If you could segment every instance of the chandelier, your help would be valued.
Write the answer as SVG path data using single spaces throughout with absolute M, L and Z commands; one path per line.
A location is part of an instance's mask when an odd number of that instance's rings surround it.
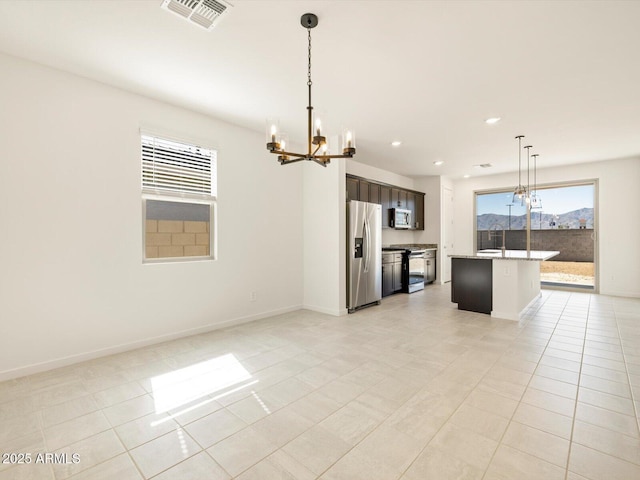
M 323 132 L 323 127 L 320 117 L 314 116 L 311 98 L 311 89 L 312 85 L 311 74 L 311 29 L 317 26 L 318 18 L 315 14 L 307 13 L 301 16 L 301 25 L 308 31 L 308 79 L 307 84 L 308 88 L 307 125 L 307 153 L 296 153 L 287 151 L 287 135 L 279 130 L 278 120 L 267 120 L 267 149 L 271 153 L 278 155 L 278 161 L 283 165 L 305 160 L 313 161 L 325 167 L 332 158 L 352 158 L 356 152 L 355 145 L 355 135 L 352 130 L 344 129 L 342 133 L 342 155 L 329 155 L 327 139 Z

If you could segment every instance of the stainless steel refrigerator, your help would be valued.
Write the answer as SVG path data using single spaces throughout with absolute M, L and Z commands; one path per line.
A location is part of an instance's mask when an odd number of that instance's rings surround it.
M 382 297 L 382 247 L 381 243 L 382 213 L 381 205 L 357 201 L 350 201 L 347 205 L 347 308 L 350 313 L 363 306 L 375 303 L 379 304 Z

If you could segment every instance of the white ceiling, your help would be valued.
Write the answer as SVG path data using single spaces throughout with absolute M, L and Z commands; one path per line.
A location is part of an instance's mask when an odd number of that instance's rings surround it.
M 162 0 L 44 1 L 4 0 L 0 2 L 0 51 L 41 63 L 211 115 L 262 132 L 267 117 L 277 116 L 294 141 L 305 142 L 307 31 L 299 24 L 302 13 L 317 13 L 320 23 L 313 31 L 313 106 L 327 114 L 329 134 L 347 124 L 357 133 L 357 161 L 406 175 L 478 175 L 517 170 L 517 142 L 513 136 L 523 134 L 539 156 L 539 167 L 640 155 L 640 1 L 631 1 L 384 1 L 232 0 L 234 7 L 211 33 L 159 8 Z M 503 119 L 491 127 L 483 120 L 497 115 Z M 481 170 L 472 165 L 489 162 L 495 167 Z M 399 149 L 389 146 L 394 138 L 404 141 Z M 432 164 L 437 159 L 446 162 L 438 168 Z

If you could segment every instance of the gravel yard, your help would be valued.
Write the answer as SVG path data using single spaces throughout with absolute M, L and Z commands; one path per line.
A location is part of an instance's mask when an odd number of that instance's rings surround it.
M 574 262 L 552 261 L 541 262 L 541 280 L 549 282 L 585 285 L 594 285 L 594 264 L 591 262 Z

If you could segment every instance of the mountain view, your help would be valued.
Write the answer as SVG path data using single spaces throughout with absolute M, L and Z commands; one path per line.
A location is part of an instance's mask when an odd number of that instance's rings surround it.
M 537 230 L 556 229 L 560 228 L 569 229 L 578 229 L 580 225 L 580 219 L 586 219 L 586 228 L 593 228 L 594 224 L 594 208 L 582 208 L 576 210 L 557 215 L 537 211 L 533 210 L 531 214 L 531 230 Z M 509 215 L 497 214 L 490 213 L 477 216 L 477 230 L 499 229 L 497 230 L 508 229 L 510 224 L 510 230 L 520 230 L 526 228 L 526 215 L 520 215 L 518 216 L 512 215 L 509 220 Z

